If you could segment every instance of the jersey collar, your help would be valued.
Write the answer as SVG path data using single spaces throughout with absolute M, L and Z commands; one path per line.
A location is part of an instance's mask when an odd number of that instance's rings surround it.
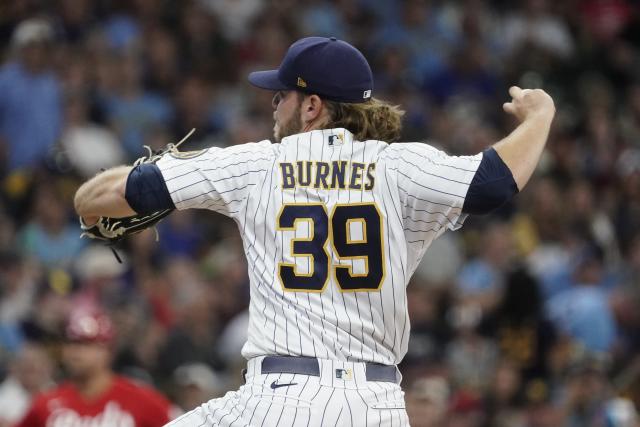
M 331 129 L 320 129 L 288 136 L 281 140 L 281 145 L 286 145 L 299 143 L 305 141 L 312 141 L 312 143 L 324 143 L 330 146 L 338 147 L 342 145 L 351 144 L 353 141 L 353 134 L 345 128 L 333 128 Z

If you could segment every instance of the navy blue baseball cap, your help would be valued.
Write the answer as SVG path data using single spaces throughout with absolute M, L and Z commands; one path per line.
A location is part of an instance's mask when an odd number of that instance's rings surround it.
M 360 103 L 367 101 L 371 98 L 373 87 L 373 78 L 371 69 L 366 59 L 360 51 L 348 43 L 333 37 L 329 38 L 321 37 L 307 37 L 297 41 L 290 46 L 278 70 L 260 71 L 250 73 L 248 78 L 251 84 L 260 88 L 276 91 L 285 90 L 296 90 L 311 94 L 316 94 L 325 99 L 339 102 Z

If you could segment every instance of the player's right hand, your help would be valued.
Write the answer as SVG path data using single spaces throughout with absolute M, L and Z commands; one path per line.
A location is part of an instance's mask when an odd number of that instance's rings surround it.
M 542 116 L 551 119 L 555 113 L 555 106 L 552 98 L 546 92 L 541 89 L 522 89 L 516 86 L 512 86 L 509 90 L 512 100 L 503 104 L 504 111 L 515 116 L 521 122 L 531 117 L 538 116 Z

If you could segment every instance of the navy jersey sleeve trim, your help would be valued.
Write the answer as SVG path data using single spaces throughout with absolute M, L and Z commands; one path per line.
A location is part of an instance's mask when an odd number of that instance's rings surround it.
M 127 179 L 125 194 L 125 198 L 132 209 L 141 215 L 148 214 L 161 210 L 170 209 L 174 209 L 175 206 L 161 172 L 157 165 L 153 164 L 141 164 L 132 169 Z
M 463 207 L 463 212 L 470 214 L 486 214 L 498 208 L 511 199 L 518 191 L 517 185 L 510 170 L 493 148 L 489 148 L 483 152 L 483 158 L 476 172 L 468 190 Z

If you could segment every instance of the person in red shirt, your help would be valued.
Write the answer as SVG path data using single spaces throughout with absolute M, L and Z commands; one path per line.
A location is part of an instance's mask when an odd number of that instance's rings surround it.
M 30 409 L 22 420 L 15 427 L 160 427 L 171 420 L 172 406 L 168 400 L 154 390 L 114 373 L 111 368 L 111 353 L 110 344 L 114 336 L 111 322 L 105 314 L 94 311 L 90 312 L 86 311 L 72 314 L 65 333 L 67 339 L 62 349 L 62 361 L 68 373 L 69 380 L 51 391 L 43 394 L 35 399 Z

